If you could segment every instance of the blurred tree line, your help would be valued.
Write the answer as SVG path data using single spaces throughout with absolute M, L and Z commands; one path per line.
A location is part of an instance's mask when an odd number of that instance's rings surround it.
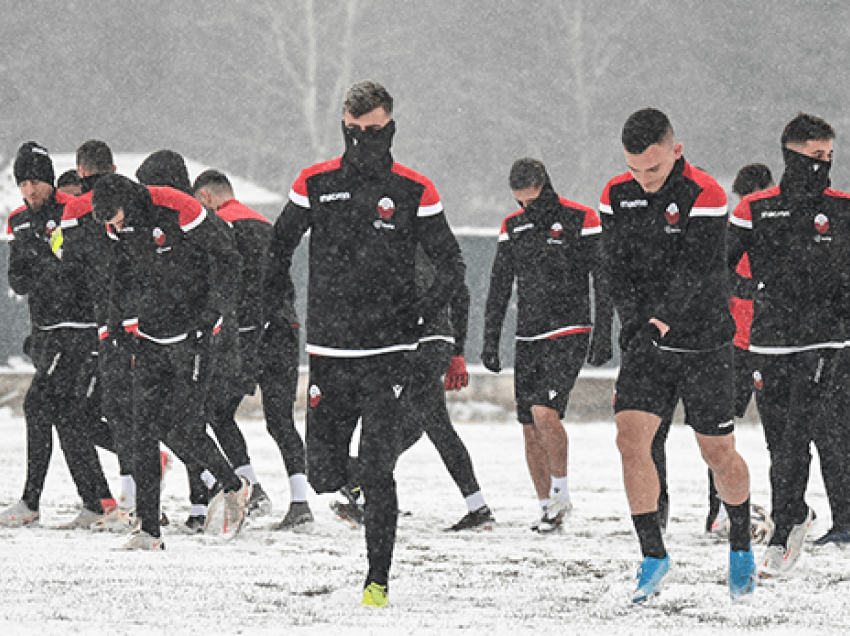
M 759 159 L 781 172 L 778 137 L 785 122 L 802 109 L 826 117 L 839 131 L 833 181 L 837 188 L 850 189 L 847 166 L 842 164 L 841 135 L 848 126 L 843 70 L 850 61 L 844 30 L 850 16 L 850 4 L 829 0 L 817 3 L 783 0 L 758 4 L 743 0 L 617 0 L 602 3 L 585 0 L 431 0 L 314 0 L 196 1 L 33 0 L 5 5 L 0 26 L 0 73 L 3 97 L 0 112 L 0 153 L 7 161 L 19 143 L 34 138 L 55 152 L 72 151 L 87 138 L 102 138 L 119 151 L 146 151 L 167 147 L 285 193 L 301 166 L 341 153 L 340 104 L 345 87 L 367 77 L 384 83 L 397 100 L 395 158 L 431 177 L 442 194 L 452 225 L 495 227 L 514 207 L 506 184 L 510 163 L 521 155 L 544 160 L 560 193 L 593 207 L 606 180 L 624 169 L 618 138 L 621 125 L 630 112 L 650 104 L 669 112 L 689 160 L 727 181 L 742 164 Z

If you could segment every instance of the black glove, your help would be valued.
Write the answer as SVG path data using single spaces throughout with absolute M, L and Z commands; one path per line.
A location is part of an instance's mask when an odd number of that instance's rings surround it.
M 485 368 L 494 373 L 498 374 L 501 369 L 498 346 L 495 347 L 491 345 L 485 345 L 484 349 L 481 355 L 482 364 L 483 364 Z
M 651 323 L 648 322 L 643 325 L 631 339 L 628 345 L 628 354 L 635 356 L 641 356 L 646 355 L 655 349 L 657 342 L 662 338 L 659 329 Z

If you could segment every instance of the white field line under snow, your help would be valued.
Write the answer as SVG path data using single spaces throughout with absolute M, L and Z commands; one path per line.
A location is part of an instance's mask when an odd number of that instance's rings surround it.
M 520 426 L 506 417 L 501 423 L 460 424 L 486 497 L 499 523 L 492 532 L 448 535 L 441 531 L 465 513 L 463 501 L 427 438 L 401 458 L 397 471 L 401 516 L 390 590 L 390 607 L 383 610 L 358 607 L 365 564 L 363 533 L 334 518 L 328 506 L 333 496 L 312 496 L 316 526 L 310 534 L 281 533 L 268 529 L 284 514 L 289 498 L 288 483 L 278 452 L 258 419 L 243 422 L 256 471 L 275 505 L 274 516 L 255 520 L 230 544 L 222 545 L 202 536 L 183 536 L 172 527 L 165 529 L 165 553 L 129 553 L 118 550 L 123 537 L 54 529 L 77 512 L 78 500 L 57 445 L 42 502 L 42 527 L 0 531 L 0 635 L 65 634 L 161 634 L 195 636 L 202 634 L 520 634 L 709 633 L 713 634 L 846 633 L 850 623 L 850 550 L 806 547 L 806 561 L 792 579 L 763 583 L 750 605 L 731 605 L 725 584 L 728 546 L 701 534 L 706 507 L 706 474 L 690 429 L 675 425 L 668 445 L 672 516 L 666 544 L 676 564 L 663 594 L 642 607 L 629 604 L 640 554 L 626 505 L 612 421 L 568 426 L 571 445 L 570 484 L 575 507 L 562 534 L 541 537 L 527 529 L 538 511 L 525 464 Z M 0 503 L 4 508 L 19 498 L 24 478 L 24 421 L 3 410 L 0 415 Z M 760 427 L 744 426 L 737 431 L 738 447 L 749 463 L 753 480 L 753 501 L 768 506 L 767 457 Z M 177 461 L 168 476 L 163 505 L 173 524 L 184 521 L 189 507 L 183 466 Z M 813 533 L 817 537 L 829 527 L 829 513 L 816 460 L 808 499 L 820 515 Z M 117 495 L 117 462 L 104 453 L 104 466 Z

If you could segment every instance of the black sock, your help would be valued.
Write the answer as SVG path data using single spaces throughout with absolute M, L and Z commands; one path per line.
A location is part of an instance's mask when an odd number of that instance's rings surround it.
M 729 541 L 731 550 L 736 551 L 748 551 L 751 546 L 751 534 L 750 501 L 748 497 L 742 504 L 733 506 L 724 502 L 729 517 L 730 523 Z
M 377 571 L 370 568 L 364 585 L 364 589 L 372 583 L 376 583 L 388 589 L 388 574 L 386 573 Z
M 104 510 L 102 505 L 100 501 L 93 502 L 84 504 L 85 508 L 90 511 L 99 514 L 104 514 Z
M 664 545 L 657 512 L 632 515 L 633 523 L 637 533 L 643 556 L 652 558 L 661 559 L 666 556 L 666 549 Z
M 237 492 L 242 489 L 243 484 L 242 480 L 239 476 L 234 473 L 227 475 L 227 484 L 223 486 L 226 493 L 232 493 Z

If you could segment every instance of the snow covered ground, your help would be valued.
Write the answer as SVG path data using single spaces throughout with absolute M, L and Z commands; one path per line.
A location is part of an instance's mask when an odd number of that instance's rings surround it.
M 167 634 L 171 635 L 266 634 L 644 634 L 674 633 L 751 634 L 846 633 L 850 625 L 850 550 L 806 548 L 806 561 L 791 580 L 763 583 L 751 605 L 731 605 L 726 585 L 727 546 L 701 534 L 706 506 L 706 472 L 689 428 L 674 426 L 668 448 L 673 513 L 666 543 L 676 564 L 663 595 L 640 607 L 629 603 L 639 556 L 623 491 L 612 421 L 568 426 L 571 443 L 571 487 L 575 508 L 562 534 L 541 537 L 528 529 L 538 510 L 524 460 L 520 427 L 505 413 L 501 421 L 457 425 L 472 454 L 479 479 L 498 522 L 492 532 L 447 535 L 441 531 L 465 513 L 465 506 L 432 445 L 424 438 L 401 459 L 397 473 L 401 508 L 411 514 L 401 517 L 390 590 L 390 608 L 359 608 L 365 562 L 363 533 L 334 518 L 328 506 L 333 496 L 314 496 L 311 502 L 317 521 L 311 534 L 280 533 L 269 529 L 284 513 L 289 500 L 288 483 L 278 454 L 259 419 L 244 421 L 244 429 L 261 482 L 275 503 L 275 516 L 257 519 L 231 543 L 223 546 L 201 536 L 187 536 L 167 527 L 165 553 L 129 553 L 115 549 L 123 542 L 121 536 L 55 529 L 76 513 L 77 497 L 60 453 L 56 450 L 42 501 L 42 527 L 18 530 L 0 529 L 0 634 Z M 0 410 L 0 505 L 7 506 L 19 498 L 24 478 L 24 422 Z M 768 504 L 767 459 L 760 427 L 744 426 L 738 429 L 738 445 L 752 469 L 754 502 Z M 186 476 L 178 461 L 169 474 L 163 504 L 172 523 L 184 520 L 188 509 Z M 810 502 L 820 515 L 813 534 L 817 537 L 829 527 L 829 513 L 816 463 L 810 487 Z M 104 453 L 104 465 L 117 494 L 117 462 Z

